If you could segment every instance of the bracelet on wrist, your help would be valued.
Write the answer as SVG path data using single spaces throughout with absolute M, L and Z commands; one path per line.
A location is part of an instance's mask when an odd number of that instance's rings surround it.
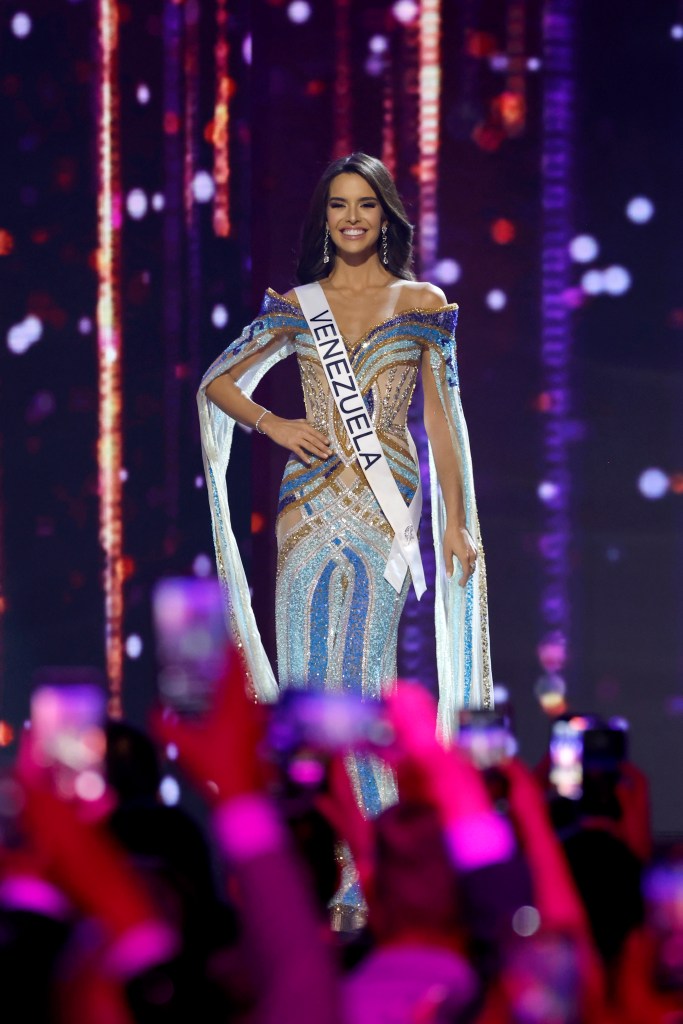
M 256 421 L 254 429 L 260 434 L 265 436 L 265 431 L 260 428 L 260 423 L 263 418 L 271 411 L 265 408 Z

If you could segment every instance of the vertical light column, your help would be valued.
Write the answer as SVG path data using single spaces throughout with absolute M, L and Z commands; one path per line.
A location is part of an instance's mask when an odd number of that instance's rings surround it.
M 4 535 L 4 486 L 3 481 L 4 459 L 4 437 L 0 435 L 0 746 L 5 745 L 3 741 L 3 728 L 5 724 L 1 719 L 4 712 L 5 656 L 5 616 L 7 608 L 7 600 L 5 590 L 5 561 L 4 556 L 5 552 Z
M 216 19 L 216 41 L 214 50 L 216 90 L 213 123 L 213 146 L 214 150 L 213 175 L 215 186 L 213 209 L 213 230 L 218 237 L 229 237 L 231 230 L 229 189 L 230 173 L 230 157 L 229 153 L 230 133 L 230 98 L 231 84 L 229 76 L 229 43 L 227 27 L 228 19 L 227 0 L 217 0 Z
M 383 75 L 382 122 L 381 136 L 382 140 L 381 149 L 381 159 L 393 177 L 395 177 L 397 160 L 396 147 L 396 126 L 394 92 L 394 64 L 393 57 L 389 50 Z
M 123 622 L 123 542 L 121 498 L 122 442 L 122 399 L 121 376 L 122 339 L 119 282 L 121 229 L 123 206 L 119 172 L 118 61 L 118 0 L 97 0 L 98 50 L 98 258 L 97 262 L 98 282 L 97 319 L 99 412 L 98 457 L 100 513 L 100 541 L 104 554 L 105 633 L 106 668 L 109 688 L 109 714 L 115 717 L 122 715 Z
M 440 49 L 441 19 L 441 0 L 422 0 L 420 11 L 419 32 L 419 107 L 419 250 L 421 274 L 428 278 L 437 259 L 438 241 L 438 221 L 437 202 L 438 180 L 438 162 L 440 138 L 440 104 L 441 82 Z
M 527 60 L 525 52 L 526 0 L 510 0 L 507 11 L 506 22 L 506 48 L 508 63 L 505 91 L 502 98 L 501 114 L 507 137 L 518 137 L 525 131 L 527 111 L 526 82 Z
M 569 650 L 571 625 L 570 584 L 570 548 L 572 540 L 571 505 L 571 446 L 573 438 L 571 361 L 573 344 L 571 306 L 568 300 L 572 281 L 568 246 L 573 234 L 573 202 L 575 95 L 574 49 L 576 29 L 576 0 L 547 0 L 543 16 L 543 83 L 542 198 L 541 335 L 540 361 L 541 395 L 542 480 L 539 490 L 544 509 L 539 546 L 541 572 L 539 660 L 544 674 L 539 682 L 539 697 L 548 699 L 548 706 L 562 703 L 564 692 L 563 670 Z
M 351 0 L 335 0 L 335 38 L 336 52 L 333 117 L 333 159 L 348 155 L 353 149 L 352 122 L 352 103 L 351 80 L 352 71 L 350 50 L 351 42 Z
M 420 277 L 430 280 L 438 253 L 438 170 L 440 131 L 441 69 L 440 63 L 441 0 L 423 0 L 419 15 L 417 47 L 417 138 L 418 178 L 418 250 Z M 433 606 L 425 600 L 418 603 L 411 589 L 407 599 L 400 635 L 400 669 L 406 675 L 418 678 L 434 689 L 437 685 L 434 646 L 425 639 L 434 635 Z M 409 417 L 409 424 L 417 449 L 422 479 L 427 481 L 429 474 L 429 450 L 419 402 L 413 402 Z M 435 567 L 431 531 L 423 530 L 421 549 L 428 584 L 433 582 Z M 431 509 L 429 487 L 424 488 L 423 522 L 429 522 Z
M 187 340 L 187 370 L 190 380 L 197 381 L 201 372 L 200 345 L 201 323 L 201 247 L 200 220 L 197 202 L 203 198 L 201 181 L 206 181 L 204 172 L 199 173 L 200 123 L 199 103 L 200 99 L 200 20 L 202 8 L 198 0 L 185 0 L 184 74 L 185 100 L 184 178 L 185 218 L 187 237 L 187 265 L 186 272 L 187 318 L 186 322 Z

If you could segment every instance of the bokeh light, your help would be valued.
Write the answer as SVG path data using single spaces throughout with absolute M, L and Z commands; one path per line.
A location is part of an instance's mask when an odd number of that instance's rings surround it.
M 567 648 L 566 639 L 560 631 L 552 631 L 544 636 L 537 646 L 537 654 L 538 660 L 544 671 L 554 676 L 564 668 L 567 658 Z
M 126 207 L 129 215 L 132 219 L 137 220 L 142 219 L 148 211 L 148 200 L 144 191 L 138 187 L 129 192 L 126 198 Z
M 39 318 L 33 315 L 29 315 L 23 321 L 10 327 L 7 336 L 7 346 L 10 352 L 16 355 L 24 354 L 32 345 L 39 341 L 42 336 L 43 330 L 43 325 Z
M 368 44 L 369 50 L 374 54 L 381 55 L 387 52 L 389 45 L 388 40 L 386 36 L 377 34 L 370 37 Z
M 304 0 L 294 0 L 287 6 L 287 14 L 290 20 L 296 24 L 302 24 L 310 19 L 312 12 L 311 4 Z
M 565 681 L 559 674 L 543 674 L 537 681 L 534 688 L 534 693 L 543 712 L 551 717 L 556 717 L 565 713 L 567 707 L 566 694 L 567 690 Z
M 569 245 L 569 252 L 572 259 L 576 262 L 585 263 L 590 262 L 598 256 L 599 250 L 599 246 L 597 241 L 592 235 L 582 234 L 572 239 Z
M 671 492 L 677 495 L 683 494 L 683 472 L 676 472 L 671 474 L 669 478 Z
M 151 92 L 149 86 L 145 83 L 139 83 L 136 89 L 136 97 L 138 102 L 142 105 L 146 105 L 151 100 Z
M 521 937 L 527 938 L 533 935 L 539 930 L 541 923 L 541 917 L 539 912 L 534 906 L 521 906 L 515 912 L 512 918 L 512 927 L 514 932 Z
M 174 806 L 178 804 L 180 799 L 181 793 L 179 783 L 173 776 L 167 775 L 161 781 L 159 788 L 159 793 L 162 803 L 167 806 Z
M 0 747 L 7 747 L 13 742 L 15 733 L 11 724 L 4 720 L 0 720 Z M 4 783 L 7 784 L 8 780 L 4 780 Z
M 365 62 L 364 67 L 367 74 L 374 77 L 377 77 L 381 75 L 384 69 L 384 62 L 380 56 L 372 53 Z
M 229 323 L 229 314 L 227 308 L 222 304 L 218 304 L 214 306 L 211 315 L 211 319 L 214 326 L 219 329 L 224 328 Z
M 25 418 L 27 423 L 32 425 L 36 425 L 44 420 L 55 412 L 56 408 L 56 401 L 53 393 L 46 390 L 40 390 L 32 398 L 27 409 Z
M 195 558 L 192 565 L 192 569 L 195 576 L 202 578 L 206 578 L 211 575 L 213 566 L 213 560 L 209 558 L 209 556 L 204 553 L 200 553 Z
M 677 41 L 683 40 L 683 24 L 677 23 L 671 26 L 670 32 L 671 38 Z
M 14 248 L 14 236 L 8 231 L 0 228 L 0 256 L 6 256 L 11 254 Z
M 200 203 L 210 202 L 214 195 L 215 191 L 215 183 L 210 173 L 206 171 L 198 171 L 195 175 L 192 182 L 192 190 L 195 200 Z
M 99 800 L 104 796 L 106 789 L 105 781 L 100 773 L 92 769 L 87 769 L 77 774 L 74 783 L 74 787 L 75 795 L 82 800 L 89 802 L 94 802 Z
M 669 490 L 670 484 L 669 477 L 662 469 L 655 467 L 650 467 L 643 471 L 638 478 L 637 485 L 642 496 L 650 500 L 657 500 L 663 498 Z
M 165 205 L 165 196 L 161 193 L 154 193 L 151 200 L 151 205 L 154 210 L 158 212 L 164 209 Z
M 393 14 L 397 21 L 405 25 L 412 23 L 419 13 L 419 7 L 415 0 L 396 0 L 392 7 Z
M 629 201 L 626 208 L 626 216 L 633 222 L 639 224 L 644 224 L 651 220 L 654 214 L 654 204 L 650 199 L 644 196 L 636 196 Z
M 135 660 L 140 657 L 143 651 L 143 642 L 140 636 L 136 634 L 131 634 L 126 638 L 125 645 L 125 650 L 126 654 L 130 659 Z
M 628 270 L 621 266 L 615 265 L 607 268 L 603 274 L 603 283 L 604 291 L 613 296 L 619 296 L 625 294 L 630 288 L 632 283 L 632 279 Z
M 24 12 L 16 12 L 13 16 L 10 23 L 12 33 L 18 38 L 26 38 L 30 33 L 32 29 L 32 21 L 29 15 Z
M 541 501 L 547 504 L 552 504 L 557 497 L 560 490 L 558 484 L 551 481 L 542 481 L 537 488 L 537 495 Z
M 582 289 L 587 295 L 595 296 L 602 294 L 605 289 L 604 276 L 603 271 L 596 269 L 592 269 L 583 274 L 580 284 Z
M 462 273 L 460 264 L 453 259 L 446 258 L 440 260 L 435 264 L 432 275 L 436 282 L 445 285 L 450 285 L 456 283 L 460 278 Z
M 493 311 L 501 311 L 507 304 L 507 296 L 501 289 L 492 289 L 486 296 L 486 305 Z
M 505 245 L 510 243 L 516 238 L 516 228 L 511 220 L 504 218 L 499 218 L 491 225 L 491 234 L 494 241 L 498 244 Z

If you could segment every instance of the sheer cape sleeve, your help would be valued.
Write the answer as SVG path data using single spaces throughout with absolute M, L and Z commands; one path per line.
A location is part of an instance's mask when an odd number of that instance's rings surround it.
M 489 648 L 486 569 L 475 495 L 469 439 L 460 397 L 455 337 L 458 309 L 454 304 L 432 312 L 427 319 L 422 337 L 429 350 L 429 360 L 441 404 L 447 419 L 452 442 L 461 471 L 467 527 L 478 551 L 476 570 L 464 588 L 459 585 L 457 571 L 447 579 L 442 551 L 442 541 L 446 525 L 446 511 L 430 446 L 429 455 L 432 530 L 435 553 L 435 628 L 439 692 L 438 731 L 445 740 L 452 738 L 456 713 L 459 708 L 488 708 L 493 706 L 492 683 Z
M 262 378 L 275 364 L 293 352 L 293 340 L 297 333 L 306 329 L 306 322 L 293 306 L 269 289 L 264 298 L 260 314 L 213 363 L 202 379 L 197 397 L 200 424 L 202 455 L 210 503 L 212 526 L 218 573 L 226 597 L 226 617 L 233 640 L 243 656 L 257 699 L 269 703 L 277 699 L 278 687 L 258 630 L 252 608 L 249 588 L 235 537 L 232 530 L 226 483 L 226 473 L 230 456 L 235 421 L 216 406 L 206 395 L 206 389 L 211 382 L 224 373 L 230 372 L 243 392 L 250 397 Z M 243 374 L 233 372 L 248 358 L 249 362 Z

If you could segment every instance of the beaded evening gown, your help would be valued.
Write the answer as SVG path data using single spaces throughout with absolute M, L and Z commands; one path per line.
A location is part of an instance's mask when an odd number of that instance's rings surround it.
M 398 623 L 410 583 L 409 572 L 399 595 L 383 577 L 392 542 L 392 532 L 354 456 L 319 360 L 314 341 L 299 305 L 268 289 L 260 315 L 212 365 L 203 379 L 198 397 L 205 468 L 210 494 L 218 571 L 225 588 L 231 631 L 245 658 L 257 695 L 264 700 L 277 699 L 277 685 L 265 654 L 250 605 L 248 587 L 230 523 L 225 477 L 234 423 L 205 396 L 205 387 L 218 376 L 245 362 L 245 372 L 237 378 L 241 390 L 250 395 L 261 378 L 280 359 L 295 352 L 300 370 L 307 419 L 330 439 L 333 454 L 324 460 L 313 457 L 309 467 L 291 455 L 284 471 L 277 517 L 278 561 L 276 589 L 276 624 L 279 685 L 354 691 L 375 698 L 395 679 Z M 440 548 L 446 518 L 431 457 L 433 531 L 436 549 L 435 623 L 440 690 L 439 726 L 448 738 L 457 708 L 491 706 L 485 568 L 474 494 L 468 438 L 459 397 L 454 333 L 458 306 L 449 305 L 435 311 L 413 309 L 386 319 L 347 349 L 366 406 L 404 500 L 409 504 L 418 486 L 418 471 L 409 449 L 406 419 L 423 354 L 426 350 L 462 472 L 468 527 L 479 549 L 477 570 L 464 589 L 446 579 Z M 355 787 L 371 815 L 393 800 L 393 779 L 376 761 L 363 758 L 354 761 Z

